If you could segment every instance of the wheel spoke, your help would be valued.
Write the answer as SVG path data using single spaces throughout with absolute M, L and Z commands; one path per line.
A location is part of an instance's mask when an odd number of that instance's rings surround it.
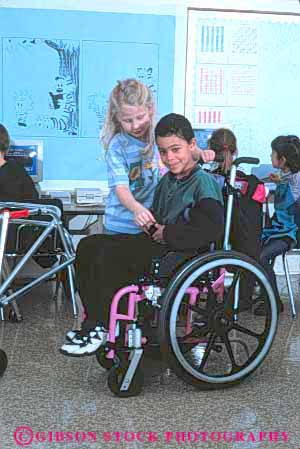
M 217 303 L 216 298 L 217 295 L 216 294 L 213 290 L 210 282 L 209 284 L 208 282 L 207 287 L 208 291 L 207 300 L 207 310 L 209 314 L 215 307 Z
M 237 369 L 238 367 L 235 361 L 234 355 L 232 349 L 230 341 L 228 337 L 228 334 L 225 334 L 221 337 L 224 343 L 228 354 L 231 362 L 232 364 L 232 368 L 231 373 Z
M 202 359 L 199 367 L 199 371 L 203 371 L 204 367 L 211 352 L 214 346 L 215 341 L 216 339 L 216 335 L 211 334 L 206 348 Z
M 264 336 L 264 332 L 263 334 L 259 334 L 249 329 L 242 326 L 237 323 L 234 323 L 233 325 L 233 329 L 245 334 L 253 337 L 257 339 L 257 340 L 261 340 L 259 339 Z
M 234 295 L 236 286 L 238 281 L 240 277 L 240 270 L 237 270 L 234 274 L 232 284 L 229 289 L 226 295 L 226 297 L 224 303 L 224 310 L 226 314 L 228 317 L 232 317 L 234 312 L 233 313 L 234 307 Z
M 180 344 L 181 343 L 185 342 L 190 338 L 200 338 L 206 336 L 207 334 L 208 329 L 207 326 L 203 327 L 204 328 L 200 328 L 194 329 L 188 334 L 178 339 Z M 204 333 L 203 331 L 204 329 Z
M 198 306 L 194 305 L 188 305 L 189 309 L 193 311 L 202 316 L 207 317 L 208 315 L 208 313 L 206 309 L 203 309 Z

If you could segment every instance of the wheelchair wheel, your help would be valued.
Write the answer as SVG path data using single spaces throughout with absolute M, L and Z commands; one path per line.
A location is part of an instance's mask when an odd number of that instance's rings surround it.
M 111 392 L 117 396 L 122 398 L 136 396 L 140 394 L 142 390 L 144 383 L 144 377 L 143 372 L 140 366 L 138 366 L 135 372 L 130 385 L 127 390 L 121 390 L 122 384 L 128 369 L 130 363 L 123 355 L 119 364 L 113 366 L 110 370 L 108 376 L 108 386 Z
M 8 363 L 8 361 L 6 353 L 2 350 L 0 348 L 0 376 L 2 377 L 4 373 L 6 370 Z
M 209 388 L 213 389 L 231 386 L 243 380 L 258 368 L 270 350 L 277 328 L 277 305 L 272 288 L 262 268 L 252 259 L 239 253 L 231 251 L 218 251 L 196 258 L 184 265 L 171 281 L 162 298 L 162 305 L 160 320 L 161 349 L 168 363 L 178 376 L 187 382 L 201 389 Z M 265 316 L 255 316 L 251 293 L 255 285 L 260 286 L 265 306 Z M 197 297 L 192 301 L 188 290 L 191 287 L 197 288 Z
M 106 357 L 106 353 L 102 351 L 97 351 L 96 353 L 96 357 L 97 361 L 101 367 L 102 367 L 107 370 L 109 370 L 112 368 L 113 364 L 114 363 L 112 359 L 107 359 Z

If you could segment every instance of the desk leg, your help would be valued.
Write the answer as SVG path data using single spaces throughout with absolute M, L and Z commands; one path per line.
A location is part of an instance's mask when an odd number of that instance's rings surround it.
M 99 234 L 103 233 L 103 221 L 104 217 L 101 213 L 101 215 L 90 215 L 91 218 L 96 217 L 96 218 L 93 223 L 89 224 L 84 224 L 83 227 L 77 227 L 74 229 L 70 229 L 70 222 L 74 219 L 78 217 L 83 217 L 84 215 L 77 214 L 79 215 L 75 217 L 73 216 L 71 217 L 66 220 L 66 226 L 71 235 L 86 235 Z
M 88 235 L 95 234 L 102 234 L 103 232 L 103 215 L 99 215 L 96 222 L 91 225 L 87 228 L 87 233 Z

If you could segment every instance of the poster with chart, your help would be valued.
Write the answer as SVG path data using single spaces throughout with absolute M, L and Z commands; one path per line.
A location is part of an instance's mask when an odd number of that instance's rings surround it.
M 186 79 L 185 113 L 192 122 L 195 129 L 213 129 L 221 127 L 229 127 L 236 133 L 240 155 L 260 156 L 261 163 L 270 163 L 270 141 L 280 134 L 300 134 L 300 126 L 297 109 L 300 101 L 300 93 L 297 80 L 300 72 L 300 60 L 292 56 L 298 54 L 300 38 L 300 21 L 299 16 L 257 13 L 191 10 L 188 16 L 187 60 Z

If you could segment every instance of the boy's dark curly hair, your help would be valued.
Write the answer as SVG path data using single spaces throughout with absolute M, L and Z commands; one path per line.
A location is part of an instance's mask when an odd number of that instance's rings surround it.
M 272 150 L 276 152 L 278 159 L 281 159 L 283 156 L 286 160 L 286 164 L 292 173 L 298 172 L 300 169 L 300 142 L 299 137 L 294 135 L 290 135 L 284 136 L 282 135 L 277 137 L 271 142 L 271 146 Z
M 155 138 L 160 137 L 168 137 L 172 135 L 175 135 L 189 142 L 195 137 L 193 129 L 189 120 L 185 117 L 179 114 L 174 113 L 170 113 L 160 119 L 155 128 Z

